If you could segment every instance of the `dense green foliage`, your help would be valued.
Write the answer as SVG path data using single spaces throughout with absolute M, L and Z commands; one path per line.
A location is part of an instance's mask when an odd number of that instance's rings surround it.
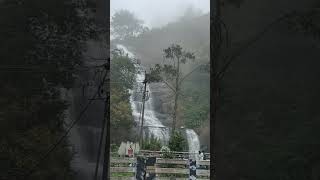
M 200 81 L 192 80 L 186 81 L 183 86 L 184 90 L 183 99 L 182 97 L 181 104 L 182 108 L 181 109 L 182 118 L 186 127 L 189 128 L 199 128 L 203 126 L 205 121 L 208 121 L 210 108 L 210 93 L 208 87 L 207 89 L 207 85 L 210 80 L 208 76 L 209 75 L 203 75 L 207 77 L 205 77 L 199 80 Z M 201 75 L 199 75 L 195 77 L 201 77 Z M 195 88 L 195 86 L 197 87 L 199 88 Z
M 161 144 L 160 140 L 156 138 L 153 136 L 151 136 L 151 137 L 144 140 L 143 144 L 142 149 L 145 150 L 160 151 L 161 147 L 162 147 Z
M 171 151 L 176 151 L 181 152 L 186 150 L 187 148 L 187 143 L 181 132 L 177 131 L 175 131 L 173 135 L 171 135 L 168 146 L 169 147 Z
M 111 86 L 110 87 L 110 103 L 113 105 L 110 107 L 111 129 L 111 143 L 121 144 L 121 141 L 133 140 L 134 137 L 129 133 L 134 123 L 132 112 L 129 100 L 130 98 L 129 89 L 133 88 L 133 84 L 135 79 L 135 69 L 134 65 L 129 57 L 125 56 L 121 51 L 116 50 L 112 52 L 111 62 L 110 81 Z
M 72 88 L 77 65 L 81 65 L 80 58 L 84 49 L 84 42 L 89 38 L 94 38 L 93 22 L 87 14 L 88 6 L 84 4 L 76 4 L 68 0 L 51 0 L 47 1 L 35 0 L 22 1 L 6 0 L 0 2 L 0 60 L 0 95 L 0 162 L 0 179 L 30 179 L 34 180 L 53 179 L 72 179 L 73 175 L 69 165 L 72 155 L 68 147 L 68 142 L 65 140 L 38 166 L 30 177 L 24 177 L 40 160 L 40 156 L 46 153 L 49 148 L 64 134 L 64 111 L 67 107 L 66 102 L 62 101 L 60 95 L 60 88 Z M 83 12 L 85 16 L 78 16 L 79 11 Z

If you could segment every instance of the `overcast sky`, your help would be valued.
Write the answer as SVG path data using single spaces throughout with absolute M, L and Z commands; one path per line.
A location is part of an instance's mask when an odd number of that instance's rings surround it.
M 165 25 L 169 22 L 175 21 L 178 18 L 183 15 L 183 14 L 188 7 L 192 6 L 197 9 L 199 9 L 204 13 L 210 12 L 210 0 L 111 0 L 111 17 L 115 11 L 122 9 L 127 9 L 132 12 L 140 19 L 144 21 L 147 26 L 152 27 L 157 27 Z

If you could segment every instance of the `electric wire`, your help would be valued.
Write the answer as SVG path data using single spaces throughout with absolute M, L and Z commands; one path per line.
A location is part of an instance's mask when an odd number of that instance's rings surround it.
M 26 173 L 25 177 L 26 179 L 35 172 L 37 167 L 46 159 L 47 159 L 50 154 L 58 147 L 58 145 L 62 143 L 63 141 L 67 136 L 70 132 L 72 128 L 76 125 L 76 123 L 80 121 L 82 117 L 85 113 L 96 97 L 100 92 L 105 82 L 105 77 L 104 79 L 100 85 L 99 86 L 97 91 L 92 97 L 83 109 L 79 114 L 77 118 L 72 122 L 70 126 L 66 131 L 62 137 L 60 137 L 60 139 L 49 148 L 45 154 L 43 154 L 34 167 L 32 167 L 30 171 L 27 173 Z

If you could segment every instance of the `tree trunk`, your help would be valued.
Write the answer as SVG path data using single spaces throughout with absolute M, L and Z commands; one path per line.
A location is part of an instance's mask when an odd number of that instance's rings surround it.
M 178 57 L 177 62 L 177 73 L 176 77 L 175 92 L 176 90 L 175 94 L 174 109 L 173 119 L 172 130 L 172 134 L 173 136 L 176 126 L 175 128 L 176 124 L 177 114 L 178 104 L 179 88 L 179 78 L 180 68 L 179 70 L 180 66 L 179 68 L 180 64 L 180 61 Z

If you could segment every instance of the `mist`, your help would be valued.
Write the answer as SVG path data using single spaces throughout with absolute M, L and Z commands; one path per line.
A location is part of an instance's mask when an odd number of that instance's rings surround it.
M 171 22 L 173 22 L 180 18 L 185 13 L 188 8 L 193 8 L 195 12 L 198 12 L 204 14 L 210 12 L 210 0 L 163 0 L 159 1 L 151 0 L 153 1 L 147 0 L 137 0 L 133 1 L 123 0 L 111 0 L 111 17 L 118 10 L 122 9 L 126 9 L 132 12 L 140 19 L 144 21 L 145 25 L 150 28 L 161 27 Z

